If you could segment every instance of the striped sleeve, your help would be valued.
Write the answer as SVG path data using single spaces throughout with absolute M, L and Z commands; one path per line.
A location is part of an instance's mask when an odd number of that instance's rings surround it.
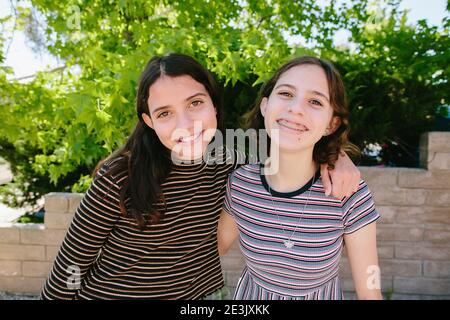
M 372 195 L 370 191 L 368 186 L 364 180 L 361 180 L 357 191 L 353 195 L 348 198 L 344 200 L 343 209 L 343 216 L 344 234 L 349 234 L 354 232 L 377 220 L 380 216 L 377 210 L 376 210 Z
M 119 217 L 120 213 L 119 200 L 119 189 L 111 176 L 104 176 L 109 167 L 106 164 L 101 167 L 77 209 L 73 219 L 55 260 L 49 276 L 41 293 L 41 299 L 58 299 L 70 300 L 75 298 L 77 292 L 83 284 L 83 278 L 97 257 L 101 248 Z
M 233 217 L 234 217 L 231 204 L 232 203 L 231 190 L 231 185 L 234 173 L 233 175 L 233 173 L 229 175 L 228 180 L 226 186 L 226 191 L 224 199 L 223 210 Z

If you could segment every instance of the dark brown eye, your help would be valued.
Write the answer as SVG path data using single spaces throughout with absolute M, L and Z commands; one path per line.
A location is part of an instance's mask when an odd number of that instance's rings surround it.
M 285 97 L 289 97 L 290 98 L 294 96 L 290 93 L 285 91 L 282 91 L 278 93 L 280 95 Z
M 165 112 L 161 112 L 157 117 L 158 118 L 163 118 L 168 116 L 169 114 L 169 112 L 167 111 L 163 111 Z
M 191 105 L 191 106 L 196 107 L 202 104 L 204 102 L 200 100 L 196 100 L 192 102 Z
M 313 104 L 319 106 L 323 106 L 323 104 L 318 100 L 312 99 L 314 100 L 309 101 Z

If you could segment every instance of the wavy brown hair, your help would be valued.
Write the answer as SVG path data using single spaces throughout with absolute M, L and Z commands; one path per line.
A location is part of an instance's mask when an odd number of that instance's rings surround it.
M 323 69 L 326 75 L 329 89 L 330 103 L 333 109 L 333 115 L 340 118 L 341 123 L 337 129 L 331 134 L 323 137 L 315 144 L 313 152 L 313 158 L 316 163 L 321 164 L 328 164 L 329 169 L 334 169 L 334 165 L 341 151 L 345 151 L 349 156 L 354 157 L 359 156 L 360 152 L 357 146 L 349 142 L 348 136 L 350 131 L 349 122 L 349 114 L 345 89 L 342 79 L 338 71 L 331 62 L 311 56 L 300 56 L 289 61 L 279 68 L 275 73 L 262 87 L 253 109 L 246 115 L 246 127 L 258 130 L 265 129 L 263 117 L 260 110 L 260 105 L 263 99 L 269 97 L 280 77 L 291 68 L 302 65 L 313 65 L 318 66 Z M 270 149 L 270 139 L 268 136 L 269 142 L 268 146 Z

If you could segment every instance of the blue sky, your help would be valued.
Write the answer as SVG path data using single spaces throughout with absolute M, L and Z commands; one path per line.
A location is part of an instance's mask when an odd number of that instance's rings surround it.
M 34 74 L 34 72 L 54 68 L 61 64 L 55 58 L 47 54 L 37 55 L 27 46 L 25 36 L 20 32 L 16 32 L 14 36 L 7 56 L 4 65 L 12 67 L 14 71 L 14 77 L 18 78 Z M 420 19 L 427 19 L 431 24 L 440 25 L 443 17 L 445 16 L 445 11 L 447 0 L 402 0 L 401 9 L 409 9 L 409 21 L 414 22 Z M 8 15 L 10 11 L 9 0 L 0 0 L 0 17 Z M 336 39 L 341 43 L 346 40 Z

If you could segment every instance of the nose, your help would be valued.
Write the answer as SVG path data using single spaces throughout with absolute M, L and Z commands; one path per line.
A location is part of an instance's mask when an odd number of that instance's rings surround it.
M 194 128 L 194 119 L 191 118 L 187 112 L 183 112 L 179 114 L 177 118 L 176 129 L 186 131 L 185 134 L 193 134 Z
M 305 112 L 306 104 L 307 103 L 303 97 L 301 96 L 297 96 L 296 98 L 291 100 L 288 106 L 288 111 L 293 113 L 302 114 L 302 116 Z

